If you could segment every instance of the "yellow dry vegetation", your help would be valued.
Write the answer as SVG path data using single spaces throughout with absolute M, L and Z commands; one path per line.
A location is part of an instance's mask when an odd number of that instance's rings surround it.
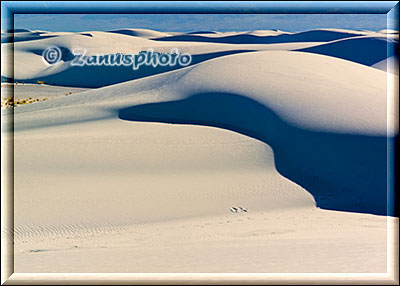
M 21 99 L 10 97 L 2 97 L 1 100 L 1 108 L 4 108 L 15 107 L 19 105 L 29 104 L 41 101 L 45 101 L 49 99 L 48 98 L 44 98 L 38 99 L 40 98 L 36 98 L 28 97 L 30 98 Z

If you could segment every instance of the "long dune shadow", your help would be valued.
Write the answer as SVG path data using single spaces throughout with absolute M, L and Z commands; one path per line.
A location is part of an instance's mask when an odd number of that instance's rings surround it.
M 262 104 L 241 95 L 225 93 L 204 93 L 194 95 L 182 100 L 158 103 L 152 103 L 129 107 L 118 111 L 120 119 L 132 121 L 203 125 L 228 129 L 262 141 L 271 146 L 274 152 L 276 168 L 284 176 L 300 185 L 312 194 L 318 207 L 331 210 L 358 212 L 382 215 L 394 215 L 393 206 L 388 206 L 387 193 L 387 137 L 341 134 L 310 131 L 293 126 L 282 120 L 278 115 Z
M 11 43 L 27 41 L 41 40 L 42 39 L 57 37 L 57 35 L 40 35 L 43 33 L 32 33 L 32 34 L 24 36 L 14 35 L 16 36 L 7 36 L 9 35 L 3 36 L 1 38 L 1 43 Z
M 168 36 L 165 37 L 153 38 L 153 40 L 160 41 L 180 41 L 203 42 L 234 44 L 271 44 L 282 43 L 305 42 L 324 42 L 353 37 L 357 35 L 343 32 L 323 30 L 314 30 L 310 31 L 306 31 L 293 34 L 286 34 L 266 36 L 261 36 L 249 34 L 244 34 L 215 37 L 208 37 L 205 35 L 197 35 L 188 33 L 188 34 Z
M 297 51 L 313 53 L 335 57 L 370 66 L 378 62 L 395 55 L 398 48 L 398 41 L 392 39 L 382 38 L 375 38 L 371 37 L 369 38 L 351 38 L 307 48 L 299 49 Z
M 171 65 L 153 67 L 152 65 L 141 65 L 136 71 L 130 66 L 113 66 L 109 65 L 93 66 L 86 65 L 82 66 L 70 66 L 66 69 L 51 75 L 45 76 L 35 77 L 28 79 L 14 79 L 17 81 L 23 81 L 26 83 L 35 83 L 38 81 L 42 81 L 48 84 L 74 87 L 97 88 L 137 79 L 143 78 L 149 76 L 183 68 L 184 66 L 178 64 L 170 66 Z M 192 55 L 192 60 L 190 65 L 192 65 L 216 58 L 229 55 L 247 52 L 253 52 L 253 50 L 232 50 L 228 51 L 216 52 L 194 55 Z M 71 51 L 64 47 L 59 47 L 62 52 L 62 59 L 67 62 L 72 60 L 74 57 Z M 32 50 L 31 52 L 38 55 L 42 54 L 43 50 Z M 2 80 L 7 81 L 10 79 L 2 76 Z

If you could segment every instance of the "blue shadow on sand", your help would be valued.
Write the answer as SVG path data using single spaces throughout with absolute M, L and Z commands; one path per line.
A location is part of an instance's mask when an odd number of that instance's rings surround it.
M 185 67 L 178 64 L 173 66 L 160 66 L 144 65 L 140 66 L 138 70 L 133 70 L 132 66 L 108 66 L 104 65 L 98 66 L 71 66 L 66 69 L 54 74 L 47 76 L 43 76 L 24 80 L 16 79 L 16 81 L 23 81 L 26 83 L 36 83 L 38 80 L 50 85 L 54 85 L 91 88 L 97 88 L 137 79 L 178 69 Z M 192 55 L 192 60 L 190 65 L 192 65 L 212 59 L 228 55 L 247 52 L 251 52 L 253 50 L 233 50 L 227 51 L 201 54 L 197 55 Z M 59 47 L 62 52 L 62 59 L 67 62 L 72 60 L 74 57 L 71 51 L 67 48 L 63 47 Z M 32 50 L 33 54 L 42 55 L 43 50 Z M 2 81 L 8 81 L 9 79 L 2 76 Z
M 398 47 L 398 41 L 387 38 L 375 38 L 372 37 L 368 38 L 354 38 L 346 39 L 321 45 L 307 48 L 299 49 L 297 51 L 313 53 L 335 57 L 365 65 L 371 66 L 396 54 Z
M 393 205 L 390 199 L 392 195 L 387 193 L 387 137 L 380 137 L 309 131 L 290 125 L 267 107 L 251 99 L 237 94 L 221 93 L 205 93 L 194 95 L 182 100 L 139 105 L 119 110 L 119 119 L 131 121 L 158 122 L 180 124 L 189 124 L 211 126 L 231 130 L 262 141 L 271 146 L 274 152 L 276 168 L 282 175 L 303 187 L 312 194 L 318 207 L 323 209 L 366 213 L 381 215 L 394 215 Z
M 214 43 L 237 44 L 271 44 L 282 43 L 305 42 L 324 42 L 353 37 L 354 35 L 347 33 L 334 31 L 320 30 L 314 30 L 310 31 L 306 31 L 293 34 L 285 34 L 266 36 L 261 36 L 249 34 L 242 34 L 217 37 L 209 37 L 202 35 L 195 35 L 191 33 L 187 34 L 155 38 L 152 40 L 161 41 L 169 41 L 210 42 Z

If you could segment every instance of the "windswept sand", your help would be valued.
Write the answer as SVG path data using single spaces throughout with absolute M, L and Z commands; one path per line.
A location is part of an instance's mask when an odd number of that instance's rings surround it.
M 70 226 L 60 233 L 50 228 L 34 237 L 25 237 L 18 240 L 15 258 L 16 272 L 55 272 L 94 273 L 98 272 L 163 273 L 303 273 L 387 273 L 386 217 L 329 211 L 307 208 L 305 209 L 291 209 L 245 213 L 181 219 L 160 222 L 118 226 L 112 225 L 81 228 Z M 390 218 L 391 225 L 396 222 Z

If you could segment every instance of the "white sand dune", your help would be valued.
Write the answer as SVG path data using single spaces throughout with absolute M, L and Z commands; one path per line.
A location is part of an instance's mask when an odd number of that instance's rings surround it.
M 323 44 L 301 49 L 298 50 L 331 56 L 348 60 L 362 64 L 372 66 L 377 63 L 385 60 L 389 57 L 393 56 L 398 47 L 398 37 L 391 37 L 378 35 L 355 37 L 338 40 Z
M 45 103 L 22 106 L 15 110 L 15 130 L 21 130 L 117 117 L 127 120 L 154 121 L 212 125 L 236 131 L 275 146 L 284 155 L 280 171 L 308 189 L 324 207 L 346 210 L 354 209 L 354 199 L 359 211 L 386 213 L 386 150 L 387 120 L 395 120 L 386 110 L 386 73 L 369 67 L 329 57 L 306 53 L 292 52 L 268 51 L 227 56 L 180 70 L 140 80 L 49 101 Z M 294 152 L 289 158 L 289 150 L 295 150 L 290 143 L 295 137 L 303 155 Z M 358 165 L 358 177 L 347 172 Z M 325 185 L 322 194 L 320 183 L 333 181 L 336 185 Z M 309 68 L 313 66 L 328 66 L 323 71 Z M 358 198 L 365 188 L 375 190 Z M 313 178 L 317 172 L 322 180 L 316 184 Z M 318 148 L 308 143 L 319 140 Z M 301 155 L 309 159 L 309 164 L 304 164 Z M 327 150 L 336 151 L 330 156 L 325 154 Z M 285 82 L 285 90 L 280 87 L 279 82 Z M 265 63 L 270 68 L 266 69 L 259 62 Z M 224 73 L 228 65 L 231 73 Z M 294 166 L 294 161 L 301 162 L 299 166 Z M 324 164 L 324 169 L 320 169 L 320 164 Z M 327 79 L 332 82 L 326 86 Z M 302 175 L 298 177 L 299 167 Z M 305 179 L 308 172 L 310 179 Z M 241 117 L 234 118 L 241 113 Z
M 26 98 L 30 97 L 39 98 L 43 98 L 45 97 L 49 99 L 60 97 L 68 96 L 72 94 L 88 90 L 89 89 L 83 88 L 75 88 L 69 87 L 55 86 L 32 84 L 22 84 L 20 83 L 14 86 L 5 84 L 1 86 L 2 97 L 9 97 L 13 96 L 17 98 Z
M 116 33 L 133 36 L 138 37 L 148 38 L 152 38 L 161 37 L 170 36 L 171 34 L 165 32 L 161 32 L 147 29 L 120 29 L 116 30 L 113 30 L 108 32 Z
M 165 37 L 155 38 L 153 40 L 162 41 L 176 41 L 203 42 L 226 43 L 236 44 L 240 43 L 255 44 L 290 43 L 288 42 L 324 42 L 358 36 L 368 35 L 373 32 L 363 31 L 358 31 L 338 29 L 318 29 L 314 30 L 304 31 L 295 33 L 291 33 L 280 31 L 273 31 L 267 30 L 263 31 L 243 32 L 208 34 L 179 34 Z
M 245 35 L 266 36 L 274 36 L 282 34 L 291 34 L 293 33 L 278 30 L 274 29 L 276 30 L 259 30 L 249 31 L 235 32 L 229 31 L 229 32 L 207 31 L 197 31 L 186 33 L 177 33 L 173 35 L 170 36 L 174 36 L 179 35 L 181 36 L 186 35 L 204 35 L 209 38 L 217 38 L 231 36 Z
M 19 82 L 24 82 L 35 83 L 39 81 L 54 85 L 89 88 L 96 88 L 162 73 L 179 68 L 167 66 L 154 68 L 150 66 L 143 65 L 137 70 L 133 70 L 131 66 L 121 66 L 117 67 L 109 66 L 87 66 L 81 67 L 71 66 L 70 57 L 72 55 L 71 50 L 64 48 L 62 50 L 68 60 L 60 62 L 53 66 L 49 66 L 43 59 L 41 55 L 44 48 L 38 47 L 34 52 L 16 51 L 16 55 L 24 62 L 14 70 L 15 80 Z M 195 64 L 215 58 L 231 54 L 241 53 L 250 51 L 269 50 L 293 50 L 301 48 L 307 48 L 321 43 L 294 43 L 282 44 L 260 45 L 244 45 L 222 44 L 206 44 L 178 46 L 179 51 L 185 53 L 190 53 L 192 56 L 192 63 Z M 176 46 L 169 42 L 167 46 L 159 47 L 153 50 L 160 52 L 171 52 L 171 47 Z M 3 74 L 8 75 L 8 71 L 6 69 Z M 103 51 L 107 54 L 116 52 L 111 52 Z M 139 49 L 147 50 L 148 47 Z
M 190 49 L 199 55 L 220 53 L 181 69 L 154 72 L 135 80 L 124 79 L 115 84 L 2 111 L 3 140 L 14 140 L 15 271 L 20 272 L 320 272 L 374 273 L 387 271 L 387 215 L 393 215 L 387 201 L 387 136 L 392 137 L 397 133 L 387 133 L 387 124 L 399 116 L 387 111 L 387 72 L 376 68 L 334 56 L 291 50 L 303 48 L 294 39 L 303 40 L 302 44 L 322 47 L 328 41 L 347 38 L 349 42 L 365 37 L 368 32 L 317 30 L 276 36 L 294 37 L 292 41 L 272 44 L 246 44 L 252 51 L 242 51 L 233 43 L 188 42 L 179 47 Z M 70 75 L 81 76 L 62 62 L 52 70 L 42 68 L 40 52 L 51 42 L 71 51 L 74 43 L 85 44 L 91 52 L 112 52 L 118 50 L 111 45 L 98 46 L 107 39 L 144 48 L 156 43 L 162 48 L 174 47 L 177 42 L 150 40 L 151 32 L 132 30 L 143 35 L 105 32 L 87 32 L 90 36 L 72 34 L 34 41 L 15 43 L 20 75 L 32 79 L 43 73 L 61 81 Z M 268 37 L 267 32 L 255 31 L 235 36 Z M 200 33 L 168 36 L 193 38 L 212 34 Z M 101 71 L 94 70 L 76 83 L 90 80 Z M 27 61 L 35 67 L 24 71 Z M 14 134 L 6 125 L 13 122 Z
M 88 115 L 85 120 L 91 119 L 89 110 L 95 108 L 104 115 L 135 104 L 182 99 L 197 93 L 220 92 L 239 94 L 250 98 L 269 107 L 286 121 L 299 127 L 311 130 L 382 136 L 386 134 L 386 86 L 381 84 L 386 82 L 386 74 L 382 71 L 347 61 L 325 56 L 299 52 L 275 51 L 263 51 L 222 57 L 179 70 L 83 93 L 63 99 L 50 101 L 39 105 L 28 105 L 16 109 L 14 113 L 22 113 L 51 108 L 58 108 L 60 112 L 48 112 L 49 119 L 54 118 L 54 124 L 63 124 L 57 118 L 58 113 L 62 113 L 69 108 L 74 113 L 83 107 Z M 22 129 L 38 127 L 48 123 L 32 118 L 28 120 L 21 120 L 17 127 Z M 327 66 L 322 70 L 315 70 L 312 66 Z M 286 83 L 284 90 L 278 82 L 282 81 Z M 226 66 L 230 66 L 230 73 L 225 72 Z M 331 81 L 330 86 L 325 85 L 327 80 Z M 26 114 L 33 117 L 36 113 Z M 365 117 L 366 112 L 369 116 Z
M 399 75 L 399 61 L 397 56 L 392 56 L 376 63 L 373 65 L 371 66 L 379 69 L 389 72 L 393 74 Z
M 2 32 L 1 35 L 1 43 L 7 43 L 12 42 L 12 38 L 15 41 L 13 42 L 27 41 L 41 39 L 47 38 L 46 37 L 45 33 L 27 30 L 25 29 L 20 29 L 22 30 L 17 30 L 13 33 L 7 32 Z
M 393 34 L 397 34 L 400 32 L 392 29 L 382 29 L 384 30 L 380 30 L 379 33 Z
M 16 81 L 35 83 L 39 80 L 54 85 L 95 88 L 140 78 L 173 70 L 180 67 L 162 67 L 154 68 L 143 65 L 136 72 L 129 67 L 95 66 L 75 67 L 71 66 L 74 50 L 85 48 L 88 55 L 99 54 L 133 54 L 150 49 L 158 52 L 167 53 L 173 48 L 178 48 L 180 52 L 190 53 L 193 57 L 192 64 L 196 64 L 211 59 L 226 55 L 248 51 L 279 50 L 299 50 L 332 56 L 371 66 L 391 56 L 386 54 L 386 45 L 392 45 L 397 46 L 398 38 L 387 38 L 387 34 L 364 31 L 329 29 L 316 30 L 294 33 L 267 30 L 261 31 L 202 34 L 183 33 L 175 35 L 142 29 L 123 29 L 108 32 L 92 31 L 77 33 L 46 33 L 35 31 L 16 33 L 15 35 L 27 33 L 36 37 L 35 41 L 21 41 L 16 43 L 14 50 L 15 57 L 19 59 L 19 64 L 15 66 L 14 77 Z M 56 46 L 60 48 L 63 55 L 61 61 L 54 66 L 50 66 L 42 57 L 43 51 L 50 46 Z M 2 73 L 2 77 L 9 78 L 12 72 L 5 69 Z M 2 49 L 3 59 L 8 44 Z
M 139 78 L 168 71 L 177 68 L 168 66 L 156 68 L 143 66 L 135 72 L 131 67 L 94 66 L 76 67 L 71 66 L 74 50 L 86 49 L 86 55 L 123 53 L 124 54 L 133 54 L 150 49 L 159 52 L 171 52 L 171 48 L 177 48 L 180 52 L 189 53 L 193 56 L 192 63 L 194 64 L 228 54 L 239 53 L 245 51 L 270 50 L 290 50 L 308 47 L 322 43 L 292 43 L 269 45 L 228 44 L 169 42 L 154 41 L 138 36 L 133 36 L 118 32 L 112 33 L 93 31 L 81 33 L 69 33 L 34 41 L 16 42 L 14 49 L 14 54 L 19 60 L 13 72 L 15 81 L 35 83 L 39 80 L 51 84 L 76 87 L 99 87 Z M 42 57 L 43 51 L 50 46 L 56 46 L 60 48 L 63 54 L 61 61 L 54 66 L 50 66 Z M 2 77 L 10 77 L 10 72 L 6 66 L 2 73 Z M 6 57 L 5 53 L 9 44 L 5 44 L 5 48 L 2 51 L 2 58 Z
M 15 188 L 16 210 L 15 220 L 17 231 L 22 237 L 30 235 L 35 225 L 61 230 L 69 225 L 82 226 L 129 225 L 141 223 L 195 217 L 229 214 L 232 206 L 242 206 L 254 212 L 262 210 L 283 210 L 289 208 L 314 207 L 313 197 L 300 187 L 279 175 L 275 170 L 272 149 L 261 142 L 236 133 L 208 127 L 137 123 L 115 119 L 69 126 L 47 128 L 45 133 L 39 129 L 18 134 L 16 138 L 15 171 L 17 175 Z M 63 204 L 60 210 L 60 200 Z
M 1 34 L 1 43 L 20 42 L 33 41 L 40 40 L 48 38 L 56 37 L 64 35 L 68 35 L 75 34 L 72 32 L 52 32 L 36 30 L 19 29 L 15 29 L 14 33 L 6 32 Z M 82 33 L 78 33 L 76 34 L 80 34 Z
M 245 214 L 231 214 L 201 218 L 189 218 L 164 222 L 126 226 L 100 228 L 93 225 L 92 228 L 80 229 L 71 226 L 61 233 L 53 233 L 50 227 L 40 243 L 28 237 L 18 241 L 15 258 L 15 270 L 19 272 L 48 273 L 105 273 L 109 272 L 128 273 L 298 273 L 355 273 L 361 275 L 365 273 L 386 273 L 388 264 L 386 258 L 386 217 L 327 211 L 316 209 L 299 209 L 292 211 L 269 211 Z

